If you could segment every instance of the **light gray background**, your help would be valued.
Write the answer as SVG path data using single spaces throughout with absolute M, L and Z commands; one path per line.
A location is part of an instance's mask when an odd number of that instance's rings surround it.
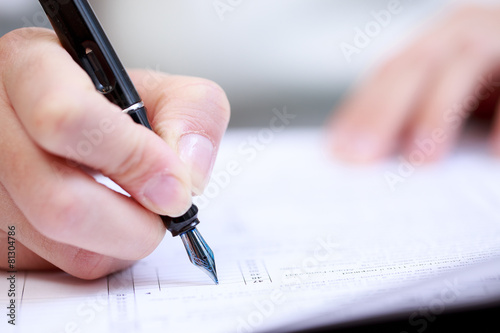
M 215 9 L 213 0 L 198 1 L 190 0 L 167 1 L 161 0 L 90 0 L 125 66 L 157 69 L 170 73 L 206 77 L 220 84 L 227 93 L 232 107 L 231 126 L 265 126 L 271 117 L 273 108 L 287 108 L 288 112 L 299 115 L 293 125 L 320 125 L 349 88 L 373 66 L 402 46 L 443 11 L 451 0 L 400 0 L 401 12 L 391 17 L 390 23 L 371 39 L 371 43 L 348 62 L 339 47 L 343 42 L 352 44 L 358 28 L 362 29 L 375 20 L 372 13 L 386 10 L 391 0 L 355 0 L 351 1 L 329 0 L 223 0 L 219 2 L 233 5 L 233 10 L 225 12 L 222 19 Z M 0 0 L 0 34 L 25 26 L 49 26 L 36 0 Z

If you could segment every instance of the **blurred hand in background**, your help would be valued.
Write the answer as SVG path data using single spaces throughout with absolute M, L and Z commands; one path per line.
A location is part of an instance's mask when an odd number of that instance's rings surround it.
M 444 156 L 455 142 L 462 127 L 472 113 L 489 116 L 492 123 L 491 141 L 495 152 L 500 155 L 500 120 L 498 102 L 500 88 L 500 53 L 500 6 L 483 6 L 467 5 L 454 10 L 396 55 L 377 68 L 369 78 L 356 87 L 334 113 L 328 125 L 331 136 L 331 148 L 337 157 L 352 162 L 370 162 L 378 160 L 396 151 L 402 151 L 405 158 L 420 162 L 437 160 Z

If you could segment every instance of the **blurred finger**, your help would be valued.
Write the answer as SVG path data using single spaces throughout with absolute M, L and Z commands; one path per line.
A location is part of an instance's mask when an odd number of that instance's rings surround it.
M 356 162 L 370 162 L 384 157 L 397 147 L 398 139 L 405 124 L 411 116 L 426 91 L 427 82 L 432 80 L 432 70 L 441 60 L 441 56 L 432 43 L 424 46 L 420 45 L 404 53 L 378 70 L 369 80 L 355 91 L 340 107 L 329 123 L 329 130 L 332 134 L 331 144 L 333 152 L 339 157 L 346 160 Z
M 480 102 L 491 95 L 488 84 L 488 78 L 494 75 L 491 71 L 496 60 L 497 48 L 488 39 L 473 33 L 470 37 L 460 36 L 460 40 L 456 44 L 456 49 L 452 50 L 453 54 L 446 65 L 442 67 L 437 78 L 432 82 L 430 92 L 416 115 L 411 121 L 410 138 L 406 148 L 406 154 L 407 158 L 416 160 L 420 163 L 437 160 L 445 154 L 456 140 L 459 130 L 470 115 L 478 106 Z

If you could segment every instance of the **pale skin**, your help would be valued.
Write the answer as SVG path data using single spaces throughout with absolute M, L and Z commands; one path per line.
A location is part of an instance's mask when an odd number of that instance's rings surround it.
M 336 156 L 353 163 L 368 163 L 376 161 L 395 153 L 401 154 L 408 159 L 415 150 L 427 150 L 423 155 L 426 162 L 436 161 L 444 157 L 456 141 L 463 124 L 470 117 L 471 109 L 480 101 L 479 111 L 496 115 L 492 121 L 491 141 L 494 153 L 500 154 L 500 120 L 497 103 L 497 99 L 500 92 L 500 42 L 500 6 L 484 7 L 472 5 L 455 9 L 395 56 L 384 63 L 365 81 L 354 90 L 333 115 L 327 126 L 331 134 L 329 145 Z
M 43 29 L 21 29 L 0 38 L 0 115 L 2 128 L 0 138 L 0 268 L 7 269 L 7 231 L 15 225 L 16 253 L 16 269 L 61 269 L 79 278 L 95 279 L 121 269 L 151 253 L 165 236 L 165 229 L 158 214 L 176 216 L 183 214 L 192 203 L 192 194 L 201 193 L 209 178 L 219 144 L 229 122 L 230 108 L 224 91 L 212 81 L 196 78 L 175 76 L 149 71 L 133 70 L 130 75 L 146 105 L 154 132 L 134 123 L 131 118 L 97 92 L 89 78 L 60 45 L 54 33 Z M 89 174 L 90 170 L 104 174 L 112 179 L 130 194 L 131 199 L 95 182 Z
M 229 106 L 225 94 L 216 84 L 203 79 L 172 76 L 146 71 L 130 71 L 131 76 L 146 104 L 155 134 L 132 122 L 130 118 L 96 92 L 90 80 L 61 47 L 52 32 L 39 29 L 25 29 L 0 38 L 0 116 L 2 129 L 0 140 L 0 268 L 6 269 L 8 226 L 16 226 L 16 269 L 61 269 L 80 278 L 95 279 L 126 267 L 151 253 L 164 237 L 165 230 L 157 214 L 180 215 L 190 206 L 192 193 L 201 194 L 208 180 L 218 147 L 229 120 Z M 424 156 L 429 161 L 439 160 L 448 152 L 470 112 L 462 107 L 457 113 L 447 114 L 454 105 L 463 105 L 475 99 L 494 112 L 491 140 L 494 151 L 500 154 L 500 119 L 496 99 L 500 91 L 500 79 L 495 79 L 500 63 L 500 8 L 469 7 L 453 12 L 396 56 L 385 63 L 369 78 L 353 91 L 334 114 L 327 126 L 332 136 L 331 149 L 337 157 L 355 163 L 373 162 L 398 151 L 407 155 L 419 147 L 416 142 L 429 139 L 438 131 L 442 134 L 432 153 Z M 102 141 L 84 154 L 70 155 L 77 163 L 68 161 L 68 147 L 77 152 L 82 141 L 88 140 L 84 133 L 96 129 L 103 131 Z M 87 170 L 97 170 L 111 178 L 131 194 L 132 198 L 126 198 L 96 183 Z M 487 84 L 478 89 L 478 77 L 484 77 Z M 147 190 L 149 184 L 160 184 L 159 189 Z

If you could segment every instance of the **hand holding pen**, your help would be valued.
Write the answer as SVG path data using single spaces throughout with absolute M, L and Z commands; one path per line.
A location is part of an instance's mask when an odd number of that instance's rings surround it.
M 0 236 L 3 244 L 10 226 L 16 226 L 17 269 L 48 269 L 57 267 L 77 277 L 93 279 L 123 268 L 152 252 L 164 237 L 165 228 L 158 214 L 176 216 L 184 213 L 191 204 L 191 193 L 201 193 L 209 177 L 218 146 L 228 122 L 229 106 L 225 95 L 217 85 L 202 79 L 170 76 L 149 71 L 133 71 L 130 76 L 148 109 L 148 115 L 155 133 L 133 122 L 131 118 L 97 91 L 92 81 L 61 46 L 53 32 L 41 29 L 22 29 L 0 38 L 0 113 L 1 117 L 0 152 Z M 83 169 L 97 170 L 110 177 L 130 194 L 132 198 L 122 196 L 97 183 Z M 7 247 L 1 246 L 0 255 L 5 259 Z M 0 267 L 6 269 L 7 260 L 0 260 Z

